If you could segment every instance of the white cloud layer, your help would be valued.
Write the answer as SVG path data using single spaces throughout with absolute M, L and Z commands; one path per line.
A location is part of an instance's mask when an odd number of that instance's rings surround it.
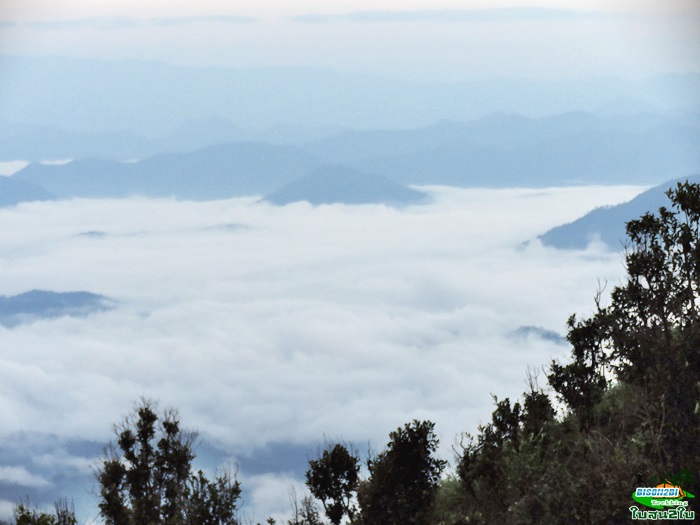
M 119 302 L 115 310 L 83 318 L 62 318 L 0 329 L 0 413 L 4 414 L 0 437 L 36 431 L 69 439 L 110 440 L 111 424 L 119 421 L 141 394 L 180 409 L 184 423 L 199 430 L 204 440 L 238 456 L 274 443 L 314 444 L 331 435 L 381 449 L 390 431 L 415 417 L 435 420 L 446 458 L 455 436 L 486 421 L 493 407 L 490 395 L 517 396 L 525 389 L 525 371 L 566 355 L 566 346 L 535 337 L 512 338 L 509 334 L 520 326 L 537 326 L 563 334 L 570 313 L 590 313 L 599 277 L 614 282 L 623 274 L 621 255 L 600 251 L 564 252 L 522 243 L 556 225 L 573 220 L 595 206 L 627 200 L 643 189 L 634 187 L 593 187 L 537 190 L 470 190 L 433 188 L 434 204 L 398 210 L 379 206 L 310 206 L 304 203 L 278 208 L 245 199 L 197 203 L 168 200 L 82 200 L 28 204 L 0 210 L 0 223 L 13 226 L 0 230 L 0 265 L 4 278 L 0 295 L 13 295 L 32 289 L 60 291 L 84 290 L 105 295 Z M 287 501 L 288 494 L 272 495 L 262 476 L 248 487 L 249 512 L 270 512 L 268 498 Z M 85 464 L 62 456 L 61 461 L 83 469 Z M 35 464 L 57 460 L 38 457 Z M 104 235 L 79 235 L 90 230 Z
M 32 474 L 22 467 L 0 466 L 0 482 L 29 487 L 41 487 L 49 485 L 49 481 L 38 476 Z

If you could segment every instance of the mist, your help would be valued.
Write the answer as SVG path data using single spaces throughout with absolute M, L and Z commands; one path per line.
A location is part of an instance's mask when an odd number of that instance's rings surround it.
M 491 412 L 491 395 L 518 397 L 526 388 L 526 374 L 566 355 L 567 345 L 540 333 L 564 334 L 566 318 L 573 313 L 587 314 L 593 307 L 592 299 L 601 281 L 617 282 L 623 272 L 620 255 L 595 246 L 583 251 L 559 251 L 526 241 L 597 206 L 628 200 L 644 188 L 624 186 L 533 190 L 474 190 L 438 187 L 420 188 L 434 196 L 431 204 L 396 209 L 381 205 L 312 207 L 306 202 L 277 208 L 250 198 L 195 203 L 168 199 L 90 199 L 24 204 L 0 211 L 0 220 L 15 227 L 2 233 L 5 294 L 37 289 L 58 291 L 83 290 L 109 297 L 117 307 L 82 318 L 34 319 L 13 328 L 2 328 L 3 439 L 7 446 L 28 431 L 63 441 L 108 442 L 112 429 L 140 395 L 179 409 L 186 424 L 199 431 L 213 467 L 226 461 L 237 463 L 245 484 L 248 464 L 255 482 L 245 486 L 246 511 L 263 519 L 263 513 L 288 511 L 287 490 L 279 491 L 271 509 L 265 495 L 283 478 L 299 481 L 299 471 L 260 472 L 255 456 L 277 448 L 302 455 L 331 435 L 381 448 L 389 431 L 414 418 L 435 420 L 446 459 L 457 436 L 484 422 Z M 16 471 L 0 470 L 0 481 L 62 494 L 48 470 L 35 462 L 24 466 L 23 479 Z M 78 454 L 73 461 L 84 473 L 92 460 Z

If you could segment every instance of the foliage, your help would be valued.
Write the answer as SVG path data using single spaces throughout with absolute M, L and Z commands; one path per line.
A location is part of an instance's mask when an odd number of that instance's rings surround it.
M 497 400 L 491 423 L 478 428 L 478 437 L 465 436 L 457 469 L 464 496 L 452 505 L 452 524 L 465 523 L 543 524 L 566 523 L 597 524 L 629 523 L 630 496 L 636 486 L 659 482 L 684 469 L 700 472 L 700 186 L 685 183 L 668 192 L 672 209 L 661 208 L 657 214 L 648 213 L 626 225 L 630 241 L 626 255 L 627 281 L 611 291 L 609 306 L 601 306 L 601 292 L 596 299 L 596 313 L 588 319 L 569 318 L 567 338 L 572 348 L 569 364 L 552 363 L 547 377 L 549 385 L 564 405 L 565 412 L 557 419 L 547 392 L 534 388 L 523 396 L 523 404 Z M 696 477 L 686 475 L 683 487 L 697 494 Z
M 287 521 L 287 525 L 323 525 L 319 513 L 318 509 L 312 497 L 308 496 L 303 497 L 300 502 L 297 499 L 295 494 L 293 494 L 292 499 L 293 514 L 291 519 Z
M 466 509 L 464 503 L 465 500 L 461 483 L 459 477 L 451 474 L 441 480 L 436 495 L 435 503 L 432 514 L 431 525 L 465 525 L 464 517 L 466 513 Z
M 346 514 L 352 521 L 356 511 L 352 503 L 353 497 L 358 488 L 359 482 L 360 460 L 356 453 L 352 453 L 343 445 L 339 443 L 331 447 L 327 447 L 318 459 L 308 461 L 310 467 L 306 473 L 306 483 L 312 494 L 322 502 L 326 515 L 333 525 L 339 525 Z
M 438 440 L 434 433 L 434 422 L 415 420 L 390 434 L 390 440 L 385 451 L 368 461 L 370 478 L 362 484 L 358 493 L 358 498 L 361 508 L 361 521 L 367 525 L 427 525 L 430 521 L 442 470 L 447 462 L 434 457 L 438 444 Z
M 117 435 L 117 446 L 111 446 L 105 453 L 97 472 L 97 478 L 100 486 L 99 499 L 100 512 L 107 525 L 237 525 L 235 515 L 236 505 L 241 492 L 239 483 L 228 473 L 224 473 L 211 483 L 200 470 L 197 474 L 192 471 L 194 433 L 181 430 L 178 414 L 171 410 L 158 415 L 154 403 L 142 399 L 133 412 L 115 431 Z
M 68 504 L 67 500 L 63 499 L 56 502 L 54 506 L 56 510 L 54 514 L 43 513 L 31 508 L 28 499 L 26 503 L 20 502 L 15 508 L 13 513 L 14 515 L 15 525 L 77 525 L 74 509 L 72 504 Z

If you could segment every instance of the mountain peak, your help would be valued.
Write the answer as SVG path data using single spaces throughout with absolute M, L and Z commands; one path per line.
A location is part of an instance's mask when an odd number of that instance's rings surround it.
M 427 195 L 422 192 L 400 185 L 383 176 L 366 174 L 350 168 L 338 166 L 324 166 L 266 196 L 264 200 L 279 205 L 283 205 L 300 201 L 306 201 L 314 205 L 339 203 L 346 204 L 365 204 L 380 203 L 394 205 L 418 204 L 427 200 Z

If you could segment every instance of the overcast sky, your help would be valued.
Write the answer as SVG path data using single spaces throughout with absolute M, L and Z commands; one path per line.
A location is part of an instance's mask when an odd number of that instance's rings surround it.
M 662 3 L 656 0 L 530 1 L 484 1 L 466 0 L 433 2 L 427 0 L 247 2 L 219 1 L 53 0 L 5 0 L 0 8 L 0 51 L 7 54 L 58 55 L 89 57 L 157 59 L 180 64 L 243 66 L 316 66 L 421 79 L 458 80 L 497 77 L 555 78 L 600 75 L 638 77 L 667 72 L 698 71 L 700 51 L 700 3 L 696 0 L 674 0 Z

